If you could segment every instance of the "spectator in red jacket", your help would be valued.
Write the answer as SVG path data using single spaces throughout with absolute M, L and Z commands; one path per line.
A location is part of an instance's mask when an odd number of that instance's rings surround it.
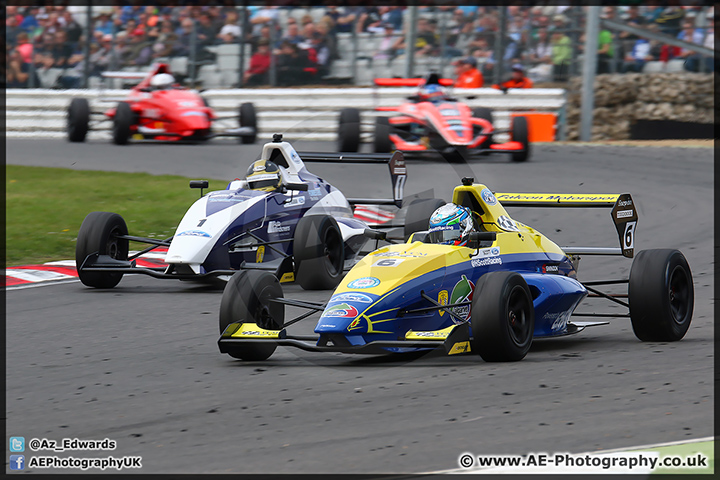
M 533 88 L 533 82 L 528 78 L 525 75 L 523 66 L 520 64 L 514 64 L 512 67 L 512 74 L 511 79 L 505 82 L 498 86 L 496 84 L 491 87 L 502 90 L 505 92 L 510 88 Z
M 250 65 L 247 71 L 244 72 L 243 81 L 244 85 L 261 85 L 269 83 L 269 71 L 271 58 L 270 53 L 270 47 L 269 40 L 265 38 L 261 38 L 258 42 L 258 48 L 255 54 L 253 54 L 250 60 Z

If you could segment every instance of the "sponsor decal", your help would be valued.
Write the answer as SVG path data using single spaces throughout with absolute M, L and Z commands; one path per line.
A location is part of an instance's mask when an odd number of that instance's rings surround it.
M 347 288 L 356 289 L 361 289 L 372 288 L 377 286 L 381 283 L 379 279 L 375 277 L 363 277 L 352 281 L 347 284 Z
M 519 231 L 517 224 L 510 218 L 506 216 L 502 215 L 497 218 L 497 224 L 500 229 L 507 231 L 515 231 L 515 232 Z
M 358 317 L 350 323 L 347 328 L 348 331 L 358 329 L 362 327 L 361 325 L 362 317 Z
M 617 213 L 617 217 L 618 219 L 623 218 L 633 217 L 634 210 L 632 209 L 629 210 L 625 210 L 619 211 Z
M 477 254 L 478 255 L 473 256 L 473 258 L 483 258 L 492 256 L 496 256 L 500 255 L 500 248 L 498 247 L 492 247 L 490 248 L 480 249 Z
M 484 202 L 489 205 L 492 206 L 498 203 L 496 198 L 491 191 L 487 188 L 486 188 L 481 191 L 481 196 Z
M 632 204 L 632 200 L 622 200 L 617 203 L 617 205 L 620 207 L 631 206 Z
M 288 272 L 284 274 L 283 274 L 279 281 L 281 282 L 279 283 L 290 282 L 294 281 L 294 273 L 292 272 Z
M 284 204 L 284 208 L 301 205 L 305 205 L 305 197 L 301 196 L 294 196 L 294 197 Z
M 316 200 L 322 196 L 322 190 L 318 184 L 315 189 L 309 190 L 307 191 L 308 195 L 314 200 Z
M 559 271 L 559 265 L 555 264 L 544 264 L 542 268 L 542 272 L 545 273 L 558 273 Z
M 290 148 L 290 152 L 291 159 L 295 164 L 300 165 L 301 163 L 300 159 L 296 151 L 291 147 Z
M 552 201 L 556 202 L 561 201 L 565 202 L 570 201 L 576 202 L 580 201 L 589 202 L 610 202 L 615 201 L 618 197 L 618 195 L 588 194 L 532 194 L 519 193 L 515 194 L 498 194 L 497 197 L 499 201 L 508 200 L 541 201 Z
M 268 234 L 281 233 L 286 233 L 290 231 L 291 227 L 288 225 L 284 225 L 278 221 L 271 221 L 268 223 L 267 232 Z
M 449 295 L 447 290 L 443 290 L 438 293 L 438 304 L 443 305 L 447 305 L 448 303 Z M 446 313 L 443 309 L 439 310 L 439 315 L 442 316 Z
M 491 265 L 502 265 L 502 258 L 498 256 L 494 257 L 482 258 L 475 258 L 471 260 L 471 267 L 481 267 Z
M 411 336 L 423 337 L 434 338 L 445 338 L 446 334 L 442 332 L 436 331 L 425 331 L 423 332 L 412 332 Z
M 392 257 L 402 257 L 415 258 L 419 258 L 423 257 L 427 255 L 427 253 L 416 252 L 410 253 L 402 252 L 384 252 L 380 253 L 377 253 L 373 256 Z
M 277 173 L 268 173 L 264 174 L 256 174 L 258 175 L 253 174 L 250 178 L 249 180 L 253 182 L 261 181 L 266 180 L 274 180 L 279 178 Z
M 187 116 L 197 116 L 206 117 L 206 115 L 204 112 L 196 111 L 188 111 L 183 113 L 180 115 L 184 117 Z
M 147 118 L 155 119 L 160 117 L 160 111 L 157 109 L 145 109 L 143 112 L 143 116 Z
M 258 171 L 262 171 L 266 170 L 266 168 L 264 164 L 257 164 L 253 166 L 253 171 L 257 172 Z
M 200 103 L 195 101 L 179 101 L 178 104 L 179 106 L 184 107 L 193 107 L 200 106 Z
M 349 302 L 368 303 L 372 303 L 373 299 L 369 296 L 361 293 L 348 292 L 344 293 L 338 294 L 332 297 L 329 302 Z
M 456 283 L 452 290 L 450 297 L 450 303 L 453 304 L 465 302 L 472 300 L 473 293 L 475 286 L 473 282 L 468 279 L 465 275 L 462 275 L 461 280 Z M 454 313 L 462 318 L 466 321 L 470 318 L 470 305 L 456 306 L 452 310 Z M 453 317 L 453 322 L 457 324 L 463 323 Z
M 184 236 L 205 237 L 210 237 L 212 236 L 208 233 L 200 230 L 188 230 L 180 233 L 176 235 L 177 237 Z
M 256 263 L 262 263 L 264 257 L 265 247 L 266 246 L 259 246 L 256 252 Z
M 322 317 L 331 317 L 350 318 L 356 318 L 359 312 L 355 307 L 346 303 L 342 303 L 328 308 L 324 311 Z
M 459 342 L 455 343 L 451 349 L 449 350 L 448 355 L 458 354 L 463 353 L 470 352 L 471 350 L 470 344 L 469 340 L 464 342 Z
M 443 116 L 459 116 L 460 114 L 458 110 L 450 108 L 440 109 L 440 114 Z
M 404 261 L 404 259 L 394 258 L 386 258 L 380 260 L 370 266 L 385 267 L 395 267 L 397 266 Z
M 551 313 L 547 312 L 543 317 L 543 320 L 553 320 L 553 323 L 551 325 L 551 331 L 559 331 L 565 329 L 567 324 L 568 312 L 559 312 Z

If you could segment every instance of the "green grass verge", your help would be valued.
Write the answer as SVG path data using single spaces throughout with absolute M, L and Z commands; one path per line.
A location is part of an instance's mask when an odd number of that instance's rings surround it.
M 73 170 L 57 168 L 31 167 L 7 165 L 6 170 L 6 266 L 34 264 L 63 259 L 74 259 L 77 233 L 85 216 L 92 211 L 109 211 L 123 215 L 131 235 L 145 236 L 153 238 L 166 238 L 172 236 L 183 215 L 193 202 L 199 198 L 199 190 L 188 188 L 189 179 L 179 176 Z M 224 189 L 228 182 L 224 180 L 210 180 L 210 190 Z M 130 244 L 132 248 L 141 244 Z

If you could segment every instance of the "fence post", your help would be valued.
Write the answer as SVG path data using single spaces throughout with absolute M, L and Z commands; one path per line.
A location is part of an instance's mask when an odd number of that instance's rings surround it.
M 275 21 L 271 19 L 270 24 L 270 61 L 269 80 L 271 88 L 277 86 L 277 77 L 276 66 L 277 58 L 274 52 L 276 40 L 276 28 Z
M 88 89 L 88 81 L 90 69 L 90 45 L 92 41 L 92 30 L 93 26 L 92 15 L 92 1 L 90 0 L 87 7 L 86 14 L 86 39 L 84 47 L 83 84 L 83 88 Z
M 359 51 L 358 44 L 358 37 L 355 26 L 352 26 L 351 31 L 352 52 L 351 71 L 351 75 L 353 79 L 353 83 L 357 85 L 357 63 L 358 49 Z
M 445 12 L 440 12 L 439 15 L 441 23 L 440 51 L 440 61 L 439 76 L 444 78 L 444 73 L 446 60 L 447 50 L 447 36 L 446 31 L 447 15 L 445 15 Z
M 599 20 L 600 6 L 589 6 L 587 14 L 585 34 L 585 42 L 582 77 L 581 110 L 581 120 L 580 141 L 590 141 L 592 130 L 594 99 L 594 83 L 597 65 L 597 51 L 599 32 Z
M 192 88 L 196 88 L 196 79 L 197 67 L 196 63 L 197 59 L 196 50 L 197 39 L 196 28 L 196 20 L 191 18 L 192 24 L 191 36 L 190 41 L 190 74 L 191 84 Z
M 244 49 L 245 41 L 245 37 L 247 30 L 247 2 L 243 0 L 243 5 L 239 13 L 239 24 L 241 31 L 238 40 L 240 50 L 239 55 L 238 80 L 238 88 L 242 88 L 244 85 L 244 72 L 245 54 Z
M 415 5 L 409 7 L 409 20 L 406 27 L 405 48 L 405 78 L 413 78 L 413 65 L 415 52 L 416 34 L 416 28 L 418 17 L 418 7 Z
M 495 61 L 494 69 L 494 83 L 498 85 L 502 84 L 502 76 L 504 69 L 504 55 L 505 51 L 504 47 L 506 34 L 507 30 L 506 25 L 507 19 L 505 6 L 499 6 L 498 29 L 496 32 L 495 47 L 494 57 Z

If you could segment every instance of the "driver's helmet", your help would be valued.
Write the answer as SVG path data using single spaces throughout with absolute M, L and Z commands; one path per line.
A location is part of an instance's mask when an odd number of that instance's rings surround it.
M 431 84 L 427 85 L 424 85 L 420 90 L 419 96 L 422 100 L 431 102 L 440 101 L 445 97 L 445 93 L 443 89 L 440 85 L 436 84 Z
M 160 73 L 153 76 L 150 81 L 150 85 L 154 88 L 160 90 L 167 89 L 171 88 L 175 81 L 174 77 L 167 73 Z
M 457 205 L 453 203 L 447 203 L 436 210 L 430 217 L 428 233 L 428 241 L 435 244 L 456 245 L 464 245 L 467 243 L 468 235 L 475 230 L 471 212 L 469 208 Z
M 246 176 L 246 180 L 249 189 L 263 191 L 273 191 L 279 188 L 281 184 L 281 173 L 278 167 L 274 162 L 267 160 L 257 160 L 249 166 Z

